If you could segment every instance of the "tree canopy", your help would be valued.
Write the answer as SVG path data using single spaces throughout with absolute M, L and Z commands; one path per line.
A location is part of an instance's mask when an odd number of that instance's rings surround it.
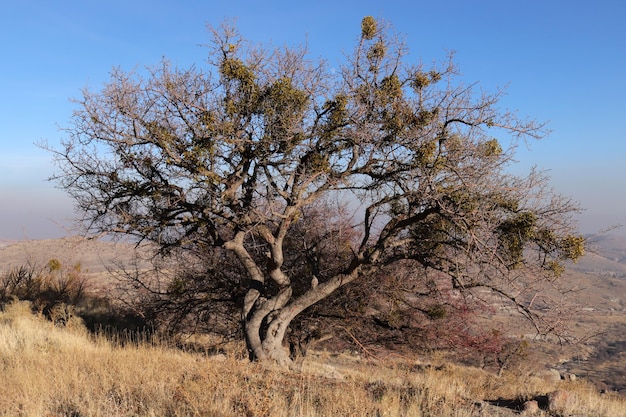
M 578 206 L 549 190 L 547 176 L 535 169 L 522 178 L 508 172 L 518 142 L 544 137 L 545 127 L 497 107 L 502 92 L 482 93 L 477 84 L 463 83 L 451 59 L 431 66 L 409 60 L 408 49 L 389 25 L 367 16 L 362 22 L 360 39 L 338 71 L 308 57 L 306 49 L 286 47 L 266 50 L 243 39 L 233 26 L 214 27 L 207 65 L 181 69 L 165 61 L 145 74 L 113 70 L 110 81 L 99 91 L 84 90 L 61 147 L 53 150 L 60 170 L 55 179 L 75 201 L 87 234 L 126 234 L 156 244 L 164 254 L 174 250 L 200 251 L 216 247 L 235 256 L 246 279 L 241 306 L 241 319 L 252 358 L 289 363 L 282 342 L 293 318 L 357 279 L 364 287 L 372 285 L 384 269 L 403 264 L 417 280 L 435 272 L 459 293 L 480 287 L 499 293 L 540 326 L 539 316 L 520 294 L 528 292 L 530 282 L 551 282 L 563 272 L 563 261 L 581 256 L 584 240 L 575 233 L 572 217 Z M 328 234 L 336 256 L 318 256 L 321 248 L 302 237 L 308 211 L 332 199 L 353 212 L 347 225 L 336 213 L 327 212 L 327 222 L 337 232 Z M 307 261 L 294 268 L 294 257 L 285 252 L 294 246 Z M 351 233 L 338 233 L 342 226 Z

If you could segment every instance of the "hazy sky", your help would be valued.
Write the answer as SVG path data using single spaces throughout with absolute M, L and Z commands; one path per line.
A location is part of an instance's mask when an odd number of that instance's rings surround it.
M 34 145 L 44 140 L 55 146 L 64 135 L 60 128 L 67 124 L 74 108 L 69 98 L 78 97 L 84 86 L 96 90 L 107 80 L 112 66 L 129 70 L 157 64 L 165 56 L 178 66 L 205 65 L 208 38 L 206 26 L 235 18 L 242 35 L 257 42 L 281 46 L 307 43 L 313 57 L 326 57 L 331 65 L 342 60 L 342 52 L 351 52 L 360 32 L 360 19 L 368 14 L 389 21 L 405 36 L 413 60 L 427 63 L 445 59 L 449 51 L 456 51 L 456 60 L 466 82 L 479 81 L 486 91 L 509 85 L 502 106 L 548 123 L 553 132 L 548 138 L 519 149 L 517 170 L 523 172 L 533 165 L 550 170 L 554 188 L 578 201 L 587 209 L 579 218 L 582 233 L 595 232 L 612 224 L 626 224 L 626 5 L 623 0 L 527 0 L 359 1 L 325 0 L 302 2 L 289 1 L 191 0 L 172 1 L 4 0 L 0 15 L 0 239 L 63 237 L 69 232 L 64 228 L 73 214 L 71 201 L 45 179 L 53 172 L 50 155 Z

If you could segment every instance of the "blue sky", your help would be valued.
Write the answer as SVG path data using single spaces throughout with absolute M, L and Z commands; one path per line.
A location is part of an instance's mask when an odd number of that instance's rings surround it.
M 501 105 L 538 120 L 548 122 L 553 133 L 546 139 L 519 148 L 517 170 L 523 172 L 533 165 L 549 170 L 555 189 L 579 201 L 586 210 L 579 218 L 582 233 L 592 233 L 615 224 L 626 224 L 626 37 L 626 3 L 621 0 L 569 1 L 562 0 L 488 1 L 477 0 L 415 1 L 326 1 L 304 2 L 282 1 L 172 1 L 4 0 L 0 16 L 0 239 L 35 239 L 64 236 L 73 213 L 71 200 L 45 180 L 53 171 L 50 155 L 34 145 L 44 140 L 55 146 L 64 135 L 58 128 L 67 125 L 74 107 L 69 98 L 79 97 L 81 88 L 99 89 L 116 65 L 128 71 L 156 64 L 165 56 L 179 66 L 204 65 L 207 54 L 207 24 L 218 25 L 225 19 L 235 19 L 244 36 L 256 42 L 279 46 L 308 43 L 312 57 L 325 57 L 332 64 L 341 60 L 343 52 L 350 52 L 359 34 L 361 17 L 369 15 L 390 21 L 405 37 L 413 59 L 429 62 L 445 59 L 451 50 L 466 82 L 478 81 L 486 91 L 509 85 Z

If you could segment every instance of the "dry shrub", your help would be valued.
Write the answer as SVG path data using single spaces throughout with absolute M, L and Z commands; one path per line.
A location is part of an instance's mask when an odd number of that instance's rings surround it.
M 70 318 L 74 316 L 74 307 L 83 301 L 86 296 L 86 280 L 79 264 L 68 267 L 63 266 L 57 259 L 51 259 L 45 266 L 29 263 L 11 269 L 0 278 L 0 303 L 5 303 L 12 299 L 17 299 L 31 302 L 34 310 L 45 314 L 58 324 L 66 324 Z

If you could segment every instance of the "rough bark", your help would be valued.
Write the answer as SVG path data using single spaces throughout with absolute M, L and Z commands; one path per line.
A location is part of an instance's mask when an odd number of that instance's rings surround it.
M 346 272 L 336 276 L 310 289 L 298 297 L 291 299 L 292 291 L 290 287 L 285 287 L 275 298 L 259 302 L 252 313 L 250 319 L 244 321 L 244 326 L 252 359 L 261 360 L 271 360 L 282 365 L 288 365 L 292 363 L 287 349 L 284 345 L 285 335 L 293 319 L 309 307 L 332 294 L 340 287 L 348 284 L 358 278 L 363 266 L 355 259 Z

